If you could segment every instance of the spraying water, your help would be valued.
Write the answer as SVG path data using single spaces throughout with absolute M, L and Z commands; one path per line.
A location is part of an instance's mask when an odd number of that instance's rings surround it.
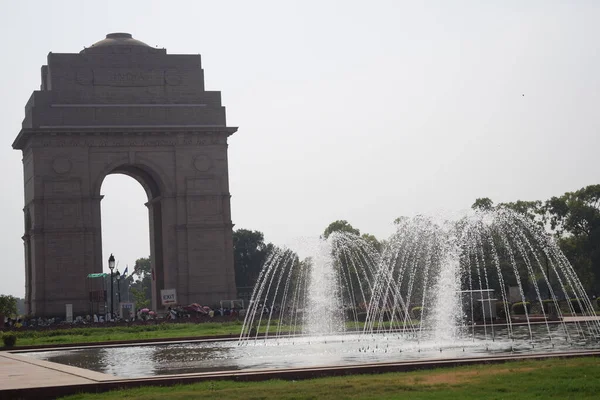
M 535 221 L 509 210 L 498 210 L 486 212 L 473 212 L 453 218 L 437 218 L 421 216 L 399 220 L 396 231 L 379 252 L 359 236 L 343 233 L 336 233 L 311 245 L 309 258 L 302 260 L 291 249 L 276 249 L 266 264 L 256 285 L 240 338 L 241 342 L 256 338 L 261 328 L 268 330 L 267 336 L 274 335 L 271 326 L 276 325 L 275 336 L 279 337 L 284 334 L 303 335 L 316 340 L 325 336 L 360 331 L 363 336 L 375 334 L 415 340 L 421 346 L 432 346 L 440 349 L 474 343 L 476 335 L 478 344 L 495 342 L 500 327 L 509 340 L 515 340 L 514 325 L 526 324 L 530 344 L 542 339 L 539 334 L 533 335 L 532 324 L 541 323 L 546 325 L 545 341 L 554 341 L 550 323 L 554 321 L 564 325 L 566 316 L 578 314 L 581 318 L 573 322 L 579 337 L 600 335 L 600 326 L 591 303 L 572 267 L 553 239 Z M 476 326 L 482 328 L 482 334 L 476 332 Z M 522 341 L 522 328 L 518 336 Z

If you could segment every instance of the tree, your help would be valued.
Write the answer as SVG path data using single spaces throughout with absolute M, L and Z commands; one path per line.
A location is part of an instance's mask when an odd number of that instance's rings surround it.
M 471 208 L 475 210 L 485 211 L 489 211 L 493 209 L 494 209 L 493 202 L 492 200 L 486 197 L 484 198 L 477 198 Z
M 374 248 L 379 252 L 381 251 L 382 247 L 382 243 L 373 235 L 367 233 L 363 233 L 361 237 L 362 238 Z
M 545 214 L 546 214 L 541 201 L 524 201 L 518 200 L 515 202 L 500 203 L 497 208 L 505 208 L 526 216 L 530 219 L 536 222 L 540 225 L 543 226 L 546 220 Z
M 136 260 L 133 273 L 125 278 L 125 283 L 129 288 L 138 309 L 150 306 L 152 295 L 152 269 L 150 257 L 143 257 Z
M 596 230 L 600 228 L 600 185 L 591 185 L 574 192 L 568 192 L 560 197 L 553 197 L 545 203 L 544 207 L 546 212 L 550 213 L 550 223 L 553 230 L 560 236 L 566 232 L 576 235 L 584 235 L 589 237 L 594 234 Z
M 350 224 L 345 220 L 338 220 L 331 223 L 325 230 L 322 236 L 326 239 L 334 232 L 346 232 L 351 234 L 360 235 L 360 230 L 356 229 Z
M 234 267 L 235 273 L 236 284 L 237 288 L 254 286 L 262 268 L 267 259 L 268 255 L 273 248 L 273 244 L 265 244 L 263 232 L 257 231 L 253 231 L 245 229 L 237 229 L 233 234 Z
M 140 289 L 135 287 L 131 287 L 130 290 L 134 300 L 135 304 L 135 306 L 138 310 L 141 309 L 150 307 L 150 298 L 147 297 L 147 293 L 142 289 Z
M 397 218 L 396 218 L 393 223 L 396 225 L 401 225 L 401 224 L 406 222 L 410 220 L 410 218 L 406 216 L 401 216 Z
M 596 292 L 600 291 L 600 185 L 591 185 L 573 192 L 568 192 L 559 197 L 555 196 L 544 202 L 540 201 L 524 201 L 518 200 L 514 202 L 501 203 L 495 208 L 490 198 L 481 198 L 476 200 L 471 208 L 489 210 L 496 208 L 507 208 L 526 216 L 554 234 L 561 249 L 573 266 L 586 290 Z
M 17 314 L 20 315 L 25 315 L 26 313 L 25 299 L 23 298 L 16 298 L 17 306 Z
M 0 314 L 4 316 L 9 317 L 13 316 L 17 314 L 17 300 L 14 296 L 8 295 L 0 295 Z
M 374 235 L 366 233 L 360 236 L 360 230 L 355 228 L 347 220 L 337 220 L 328 225 L 323 232 L 322 238 L 328 239 L 333 232 L 341 232 L 356 236 L 356 238 L 363 239 L 355 241 L 356 246 L 332 246 L 333 264 L 342 287 L 341 300 L 345 306 L 351 305 L 354 306 L 361 303 L 367 302 L 371 294 L 371 286 L 373 282 L 372 269 L 374 266 L 372 260 L 373 253 L 370 247 L 374 248 L 377 253 L 381 251 L 381 244 Z M 365 243 L 370 246 L 364 246 L 360 243 Z
M 152 272 L 151 269 L 151 262 L 150 257 L 145 257 L 147 258 L 141 258 L 137 259 L 135 263 L 134 268 L 133 274 L 138 276 L 142 280 L 148 276 L 149 277 L 150 277 Z
M 544 210 L 548 216 L 550 226 L 558 239 L 559 245 L 576 270 L 582 282 L 588 291 L 600 291 L 600 185 L 590 185 L 574 192 L 568 192 L 559 197 L 553 197 L 544 203 Z

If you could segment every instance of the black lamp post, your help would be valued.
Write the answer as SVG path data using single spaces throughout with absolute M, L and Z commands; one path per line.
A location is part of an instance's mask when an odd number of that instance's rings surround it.
M 115 259 L 112 253 L 111 254 L 108 260 L 108 264 L 110 271 L 111 291 L 111 296 L 110 300 L 111 308 L 110 307 L 111 312 L 110 314 L 111 320 L 113 317 L 113 299 L 114 295 L 113 288 L 113 270 L 115 266 Z
M 120 277 L 121 275 L 118 269 L 118 267 L 116 272 L 117 286 L 117 293 L 118 307 L 120 307 L 121 294 L 120 287 Z M 120 317 L 120 309 L 118 308 L 117 310 Z

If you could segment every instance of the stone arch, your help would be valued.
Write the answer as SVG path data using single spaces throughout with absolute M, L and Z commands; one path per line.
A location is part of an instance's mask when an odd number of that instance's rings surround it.
M 108 165 L 104 170 L 99 173 L 94 182 L 92 190 L 93 196 L 101 196 L 101 188 L 104 181 L 107 176 L 113 174 L 121 174 L 129 176 L 136 180 L 144 189 L 148 197 L 148 202 L 169 192 L 166 186 L 165 179 L 161 177 L 161 173 L 158 172 L 156 167 L 143 164 L 131 164 L 117 161 Z
M 147 201 L 145 205 L 148 209 L 149 230 L 151 270 L 152 274 L 152 299 L 153 308 L 156 308 L 159 303 L 157 297 L 164 286 L 164 254 L 165 239 L 163 233 L 164 220 L 163 213 L 163 198 L 165 191 L 166 193 L 164 180 L 160 178 L 160 173 L 156 173 L 154 169 L 142 164 L 113 163 L 100 176 L 97 181 L 97 187 L 94 188 L 94 194 L 101 199 L 104 197 L 100 194 L 102 184 L 107 176 L 115 174 L 120 174 L 128 176 L 137 181 L 143 188 L 147 196 Z M 100 215 L 99 228 L 101 225 L 102 215 Z M 104 253 L 102 259 L 107 258 Z
M 92 193 L 93 196 L 100 196 L 100 191 L 103 182 L 107 175 L 118 173 L 130 176 L 141 184 L 148 196 L 148 202 L 156 197 L 170 195 L 173 191 L 173 186 L 163 169 L 159 164 L 148 160 L 138 160 L 134 163 L 123 160 L 117 160 L 106 164 L 103 169 L 99 171 L 93 180 Z
M 179 304 L 199 303 L 209 305 L 236 298 L 232 246 L 232 228 L 227 159 L 227 139 L 238 129 L 227 125 L 219 91 L 206 91 L 200 54 L 169 55 L 166 50 L 151 47 L 125 33 L 113 34 L 78 53 L 49 53 L 47 65 L 42 67 L 42 84 L 27 103 L 22 128 L 12 146 L 22 151 L 23 160 L 25 203 L 26 291 L 31 303 L 27 311 L 37 316 L 64 316 L 65 304 L 72 304 L 75 316 L 90 312 L 90 294 L 86 286 L 86 276 L 102 271 L 105 260 L 102 254 L 100 190 L 105 177 L 112 173 L 126 174 L 140 182 L 147 194 L 151 225 L 151 252 L 156 263 L 153 284 L 153 309 L 162 310 L 157 300 L 160 289 L 176 289 Z

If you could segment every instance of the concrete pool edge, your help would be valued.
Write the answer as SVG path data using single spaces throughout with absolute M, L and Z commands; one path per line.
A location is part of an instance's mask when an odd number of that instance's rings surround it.
M 576 351 L 531 354 L 522 354 L 454 359 L 432 359 L 417 361 L 391 362 L 350 365 L 279 369 L 243 370 L 184 374 L 125 379 L 82 369 L 45 361 L 32 363 L 21 359 L 27 357 L 17 356 L 0 355 L 0 360 L 6 358 L 20 361 L 37 368 L 46 368 L 58 373 L 74 377 L 72 384 L 37 386 L 35 381 L 30 382 L 30 387 L 4 389 L 0 381 L 0 397 L 4 398 L 27 399 L 50 399 L 80 393 L 99 393 L 112 390 L 150 386 L 169 386 L 179 384 L 188 384 L 210 380 L 259 381 L 274 379 L 293 380 L 307 379 L 332 376 L 339 376 L 359 374 L 375 374 L 391 372 L 406 372 L 415 370 L 462 366 L 480 364 L 494 364 L 522 360 L 582 357 L 600 357 L 600 350 L 582 350 Z

